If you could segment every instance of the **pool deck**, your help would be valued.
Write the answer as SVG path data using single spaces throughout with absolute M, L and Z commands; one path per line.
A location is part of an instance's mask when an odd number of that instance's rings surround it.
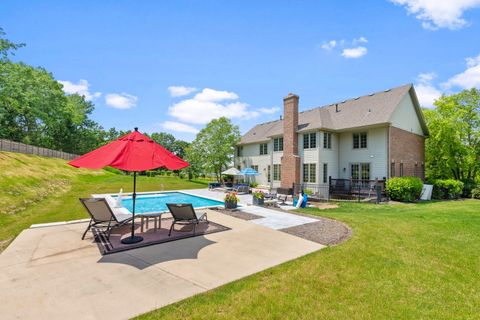
M 92 238 L 80 240 L 83 231 L 86 227 L 86 222 L 66 223 L 27 229 L 23 231 L 0 256 L 0 319 L 126 319 L 175 302 L 321 249 L 323 245 L 296 237 L 259 224 L 235 218 L 210 210 L 208 214 L 210 220 L 231 228 L 231 230 L 102 256 Z

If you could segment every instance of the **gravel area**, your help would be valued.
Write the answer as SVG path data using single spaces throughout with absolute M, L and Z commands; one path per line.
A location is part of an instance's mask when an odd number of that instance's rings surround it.
M 344 223 L 334 220 L 311 215 L 285 211 L 279 208 L 270 208 L 268 209 L 276 210 L 281 212 L 303 216 L 307 216 L 318 220 L 318 221 L 297 226 L 278 230 L 280 231 L 318 243 L 329 246 L 337 245 L 349 239 L 352 234 L 352 230 Z M 216 211 L 244 220 L 254 220 L 264 217 L 237 210 L 230 210 L 215 208 Z
M 264 217 L 253 214 L 236 210 L 229 210 L 216 208 L 212 210 L 214 210 L 230 216 L 244 220 L 253 220 L 261 218 L 263 218 Z
M 351 237 L 352 233 L 351 229 L 346 224 L 330 219 L 316 217 L 319 221 L 280 230 L 289 234 L 293 235 L 328 246 L 333 246 L 341 243 L 347 240 Z

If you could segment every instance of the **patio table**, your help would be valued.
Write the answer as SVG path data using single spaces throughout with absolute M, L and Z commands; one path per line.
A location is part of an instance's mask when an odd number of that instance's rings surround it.
M 137 216 L 141 218 L 141 231 L 143 234 L 144 230 L 144 224 L 146 219 L 147 228 L 148 230 L 149 220 L 151 218 L 153 218 L 154 222 L 154 232 L 161 228 L 161 218 L 162 214 L 164 214 L 167 212 L 156 212 L 152 213 L 145 213 L 137 214 Z

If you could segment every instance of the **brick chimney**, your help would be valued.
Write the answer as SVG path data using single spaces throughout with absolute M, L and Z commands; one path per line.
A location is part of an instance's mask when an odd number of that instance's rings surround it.
M 298 114 L 299 96 L 290 93 L 283 99 L 284 101 L 283 140 L 283 155 L 281 161 L 282 166 L 281 171 L 281 186 L 284 188 L 291 188 L 293 183 L 300 183 L 300 158 L 298 154 L 298 137 L 297 133 L 298 123 Z

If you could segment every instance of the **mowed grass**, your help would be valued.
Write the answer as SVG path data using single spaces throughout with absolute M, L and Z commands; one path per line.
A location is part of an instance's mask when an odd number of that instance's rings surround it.
M 0 152 L 0 202 L 2 210 L 0 214 L 0 252 L 23 230 L 32 224 L 88 218 L 88 215 L 78 200 L 81 197 L 88 197 L 92 194 L 116 192 L 121 188 L 126 192 L 131 192 L 133 188 L 133 176 L 115 174 L 102 170 L 77 169 L 67 165 L 66 161 L 62 160 L 7 152 Z M 154 177 L 138 176 L 137 181 L 137 191 L 175 190 L 180 189 L 205 188 L 207 183 L 203 181 L 187 181 L 174 176 L 166 176 Z
M 285 319 L 480 319 L 480 200 L 388 205 L 341 203 L 340 208 L 323 211 L 316 209 L 305 209 L 305 213 L 337 219 L 346 223 L 353 228 L 353 237 L 348 241 L 338 246 L 328 248 L 205 293 L 143 315 L 136 319 Z

